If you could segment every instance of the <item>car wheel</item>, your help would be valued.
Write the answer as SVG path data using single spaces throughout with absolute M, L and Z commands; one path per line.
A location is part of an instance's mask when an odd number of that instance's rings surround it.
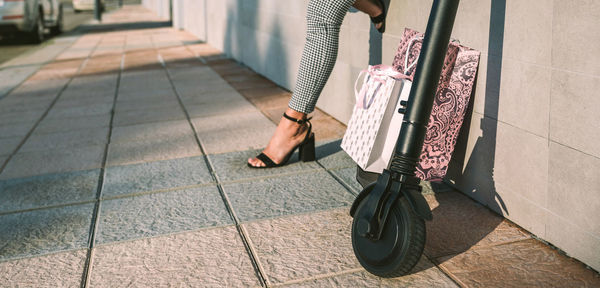
M 56 25 L 51 28 L 51 30 L 52 34 L 56 35 L 62 33 L 63 29 L 64 22 L 63 15 L 63 7 L 61 4 L 59 7 L 58 17 L 57 18 Z
M 38 44 L 44 41 L 44 30 L 45 30 L 44 26 L 44 22 L 42 17 L 38 15 L 38 16 L 35 23 L 34 28 L 29 34 L 29 39 L 31 43 Z

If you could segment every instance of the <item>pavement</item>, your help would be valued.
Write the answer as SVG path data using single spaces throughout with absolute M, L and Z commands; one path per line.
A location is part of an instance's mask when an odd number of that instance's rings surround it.
M 371 275 L 362 268 L 354 256 L 350 238 L 352 218 L 347 213 L 361 186 L 354 180 L 355 165 L 338 146 L 346 126 L 321 111 L 316 111 L 313 122 L 317 139 L 317 161 L 305 163 L 296 160 L 281 169 L 247 169 L 245 160 L 266 145 L 291 94 L 186 32 L 167 27 L 164 21 L 140 6 L 128 6 L 104 16 L 104 23 L 92 25 L 23 81 L 16 84 L 0 102 L 0 287 L 278 287 L 600 287 L 599 274 L 443 183 L 424 183 L 424 194 L 433 211 L 434 220 L 427 223 L 427 240 L 424 256 L 409 275 L 388 280 Z

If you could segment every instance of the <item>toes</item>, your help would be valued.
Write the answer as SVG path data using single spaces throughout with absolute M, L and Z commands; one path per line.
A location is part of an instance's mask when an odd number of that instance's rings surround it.
M 263 162 L 256 158 L 249 158 L 248 161 L 248 163 L 254 167 L 263 167 L 266 165 Z

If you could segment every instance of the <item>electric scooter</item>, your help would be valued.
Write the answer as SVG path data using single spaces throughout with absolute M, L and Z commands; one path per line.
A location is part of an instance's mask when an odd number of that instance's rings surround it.
M 358 168 L 357 179 L 364 188 L 352 205 L 350 213 L 353 218 L 351 237 L 355 255 L 362 266 L 371 273 L 383 277 L 397 277 L 409 273 L 419 260 L 423 252 L 426 237 L 425 220 L 432 220 L 432 212 L 421 191 L 420 181 L 414 174 L 420 157 L 430 115 L 458 7 L 459 0 L 434 0 L 430 14 L 409 98 L 398 112 L 404 114 L 401 130 L 389 167 L 380 174 L 369 173 Z

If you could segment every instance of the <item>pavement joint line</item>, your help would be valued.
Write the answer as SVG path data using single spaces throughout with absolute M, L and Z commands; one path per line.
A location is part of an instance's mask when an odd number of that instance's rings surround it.
M 62 208 L 67 207 L 81 205 L 93 203 L 96 201 L 92 199 L 89 200 L 81 201 L 64 203 L 52 205 L 48 205 L 18 210 L 4 211 L 0 212 L 0 216 L 15 214 L 30 212 L 48 209 Z
M 341 211 L 345 210 L 349 211 L 351 205 L 342 205 L 342 206 L 323 208 L 311 210 L 309 211 L 299 212 L 288 214 L 271 216 L 263 217 L 245 221 L 242 221 L 241 224 L 248 224 L 274 220 L 281 219 L 286 219 L 295 217 L 328 212 L 339 210 Z
M 426 257 L 429 261 L 435 265 L 441 272 L 458 286 L 461 287 L 469 287 L 469 286 L 465 284 L 457 277 L 453 274 L 447 269 L 443 266 L 442 266 L 440 262 L 435 259 L 431 259 L 428 257 Z
M 235 225 L 233 222 L 228 224 L 223 224 L 212 226 L 208 226 L 191 229 L 171 232 L 156 235 L 152 235 L 144 236 L 133 238 L 114 241 L 110 241 L 105 243 L 97 243 L 94 248 L 112 246 L 144 240 L 151 239 L 163 238 L 180 235 L 205 231 L 207 230 L 227 228 L 228 227 L 234 227 Z
M 182 190 L 206 187 L 216 186 L 216 183 L 212 182 L 208 183 L 204 183 L 192 185 L 180 186 L 162 189 L 153 190 L 130 193 L 119 195 L 105 197 L 101 197 L 100 200 L 103 201 L 115 200 L 119 199 L 130 198 L 141 196 L 159 194 L 167 193 Z
M 284 282 L 275 284 L 273 287 L 278 287 L 301 283 L 310 281 L 323 279 L 330 278 L 343 275 L 351 274 L 359 272 L 366 272 L 366 270 L 362 268 L 352 268 L 354 269 L 350 269 L 337 272 L 328 273 L 320 274 L 315 276 L 297 279 L 291 280 Z
M 184 42 L 184 47 L 196 57 L 199 61 L 205 65 L 208 65 L 207 61 L 201 56 L 197 53 L 189 48 L 190 45 L 195 45 L 193 44 L 185 44 Z
M 61 250 L 47 252 L 31 255 L 13 257 L 0 260 L 0 264 L 10 262 L 36 258 L 54 255 L 59 254 L 72 252 L 77 251 L 87 250 L 88 249 L 84 247 L 80 247 L 78 248 L 73 248 Z
M 517 243 L 522 242 L 533 240 L 538 240 L 530 236 L 528 238 L 512 240 L 507 241 L 503 241 L 496 243 L 484 245 L 474 245 L 468 248 L 468 250 L 456 252 L 452 253 L 452 252 L 439 255 L 435 257 L 430 256 L 426 253 L 423 253 L 430 259 L 437 259 L 450 256 L 456 256 L 468 251 L 474 251 L 485 248 L 488 248 L 500 246 L 509 245 Z
M 258 258 L 258 253 L 254 250 L 256 250 L 251 238 L 248 236 L 249 234 L 246 230 L 245 226 L 240 224 L 239 226 L 239 230 L 244 234 L 239 236 L 245 237 L 243 236 L 247 237 L 248 245 L 247 249 L 249 249 L 252 255 L 256 255 L 256 259 L 252 259 L 256 261 L 256 263 L 254 263 L 259 271 L 265 271 L 265 270 L 260 260 L 260 258 Z M 268 277 L 267 276 L 266 272 L 264 272 L 264 283 L 266 287 L 272 287 L 272 285 Z
M 165 62 L 161 63 L 172 89 L 176 96 L 181 108 L 186 116 L 188 123 L 194 132 L 194 136 L 201 151 L 211 174 L 217 183 L 217 188 L 229 214 L 233 221 L 243 244 L 244 245 L 255 271 L 257 277 L 262 286 L 270 287 L 268 279 L 265 272 L 259 264 L 258 256 L 255 253 L 249 242 L 249 238 L 242 227 L 230 201 L 225 192 L 220 182 L 214 166 L 207 154 L 202 142 L 187 110 L 178 92 Z M 160 51 L 156 50 L 159 55 L 160 55 Z
M 354 192 L 354 191 L 348 183 L 346 183 L 346 181 L 340 177 L 339 177 L 334 173 L 333 172 L 334 169 L 325 169 L 328 173 L 350 193 L 356 197 L 358 196 L 358 194 Z M 326 168 L 320 163 L 318 163 L 318 165 L 324 168 Z M 337 168 L 338 170 L 340 169 L 338 168 Z
M 270 174 L 268 175 L 251 177 L 232 180 L 223 181 L 219 182 L 224 185 L 233 184 L 245 183 L 248 182 L 272 179 L 277 178 L 297 175 L 306 174 L 310 174 L 318 172 L 323 172 L 324 170 L 320 168 L 312 168 L 310 169 L 305 169 L 297 171 L 290 172 L 286 172 L 275 174 Z
M 42 115 L 35 123 L 22 140 L 9 156 L 5 159 L 4 163 L 0 167 L 0 176 L 4 171 L 4 170 L 10 161 L 17 153 L 33 133 L 33 132 L 45 118 L 57 102 L 60 97 L 73 80 L 82 70 L 87 64 L 90 58 L 88 56 L 80 65 L 75 73 L 69 79 L 63 86 L 59 91 L 56 96 Z M 32 76 L 28 77 L 28 78 L 12 89 L 6 95 L 13 91 L 17 87 L 19 87 Z
M 94 208 L 92 214 L 92 218 L 89 237 L 88 248 L 88 253 L 84 265 L 84 270 L 82 276 L 81 288 L 89 287 L 90 277 L 92 270 L 94 255 L 94 243 L 98 227 L 101 204 L 101 197 L 104 186 L 104 180 L 106 177 L 106 171 L 111 140 L 116 107 L 122 73 L 120 69 L 117 74 L 113 103 L 109 125 L 109 129 L 107 137 L 107 141 L 104 152 L 101 170 L 99 178 Z M 97 44 L 90 54 L 92 56 L 104 36 L 97 42 Z M 123 62 L 125 56 L 122 52 L 121 57 L 121 62 Z

